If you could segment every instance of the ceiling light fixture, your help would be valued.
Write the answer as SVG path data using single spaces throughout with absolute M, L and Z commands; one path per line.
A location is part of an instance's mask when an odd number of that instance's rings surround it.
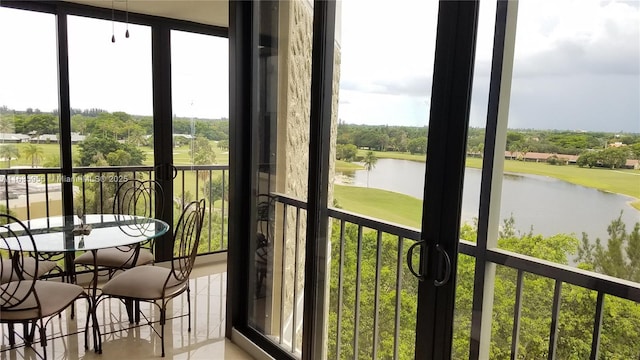
M 129 38 L 129 34 L 128 25 L 129 21 L 128 20 L 128 0 L 126 0 L 126 11 L 125 15 L 126 23 L 126 28 L 125 37 L 128 38 Z
M 115 43 L 114 23 L 114 0 L 112 0 L 112 34 L 111 42 L 114 43 Z

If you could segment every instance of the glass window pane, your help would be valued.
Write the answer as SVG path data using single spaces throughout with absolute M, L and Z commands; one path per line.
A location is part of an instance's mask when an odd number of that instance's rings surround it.
M 82 167 L 113 167 L 112 171 L 93 172 L 76 170 L 74 179 L 76 211 L 81 207 L 85 213 L 111 212 L 114 193 L 120 183 L 131 178 L 148 179 L 152 177 L 151 167 L 144 171 L 124 172 L 117 167 L 136 165 L 153 165 L 153 129 L 151 49 L 151 29 L 145 26 L 74 16 L 68 16 L 69 67 L 72 139 L 74 165 Z M 129 30 L 130 38 L 124 38 L 125 27 Z M 115 39 L 112 43 L 112 33 Z
M 198 252 L 203 253 L 227 249 L 227 231 L 228 177 L 229 125 L 229 96 L 228 39 L 224 38 L 172 30 L 171 36 L 172 94 L 173 122 L 173 154 L 174 164 L 179 167 L 178 175 L 174 181 L 174 196 L 184 203 L 198 199 L 205 198 L 208 204 Z
M 515 52 L 502 181 L 500 211 L 501 222 L 497 242 L 499 248 L 636 282 L 640 281 L 640 174 L 637 167 L 640 138 L 640 107 L 640 28 L 637 21 L 640 9 L 635 2 L 555 1 L 523 1 L 519 3 L 515 44 Z M 536 358 L 546 357 L 549 349 L 549 332 L 556 282 L 551 278 L 524 273 L 517 357 Z M 563 282 L 559 297 L 560 311 L 556 354 L 558 358 L 586 358 L 590 356 L 598 292 Z M 621 332 L 616 329 L 638 327 L 640 322 L 636 304 L 606 294 L 602 331 L 600 339 L 600 358 L 628 358 L 638 355 L 640 339 L 635 331 Z M 491 355 L 510 354 L 513 315 L 501 310 L 514 306 L 516 270 L 499 267 L 496 273 L 494 299 L 494 319 Z
M 0 58 L 0 169 L 13 169 L 0 176 L 0 211 L 4 211 L 8 208 L 10 213 L 21 219 L 42 217 L 48 215 L 59 215 L 61 211 L 61 178 L 59 172 L 44 168 L 60 168 L 60 160 L 57 73 L 57 43 L 55 34 L 56 26 L 54 15 L 6 8 L 1 7 L 0 15 L 0 47 L 5 50 Z M 28 175 L 19 174 L 21 168 L 42 168 L 42 172 L 33 172 Z

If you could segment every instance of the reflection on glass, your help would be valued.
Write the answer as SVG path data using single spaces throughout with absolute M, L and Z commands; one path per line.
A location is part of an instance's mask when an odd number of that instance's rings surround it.
M 251 246 L 252 260 L 250 270 L 249 301 L 249 324 L 287 350 L 300 355 L 302 347 L 302 317 L 304 285 L 304 262 L 307 213 L 293 199 L 305 201 L 307 196 L 310 98 L 310 74 L 313 9 L 304 1 L 284 2 L 259 2 L 259 17 L 255 31 L 260 40 L 257 58 L 257 87 L 259 92 L 256 118 L 252 121 L 257 133 L 256 143 L 252 145 L 256 150 L 255 162 L 252 167 L 256 173 L 256 182 L 254 186 L 256 216 L 255 239 Z M 282 199 L 275 193 L 282 194 Z

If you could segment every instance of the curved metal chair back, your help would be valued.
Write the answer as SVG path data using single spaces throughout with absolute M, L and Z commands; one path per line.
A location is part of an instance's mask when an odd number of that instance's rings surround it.
M 6 311 L 35 309 L 39 309 L 39 300 L 34 290 L 36 280 L 35 276 L 25 279 L 23 277 L 25 265 L 25 259 L 29 256 L 29 252 L 37 252 L 35 241 L 27 227 L 18 219 L 8 214 L 0 214 L 0 252 L 2 259 L 0 267 L 0 275 L 8 275 L 13 281 L 0 285 L 0 313 Z M 32 268 L 36 275 L 38 271 L 38 260 L 36 256 L 33 260 L 35 263 Z
M 188 204 L 183 211 L 174 232 L 174 257 L 172 261 L 172 273 L 174 278 L 179 282 L 187 281 L 193 266 L 197 252 L 204 218 L 205 206 L 205 200 L 203 199 L 198 201 L 194 201 Z
M 161 215 L 156 210 L 162 211 L 164 198 L 164 192 L 162 187 L 156 180 L 144 180 L 132 179 L 120 184 L 116 192 L 113 207 L 113 214 L 130 215 L 134 215 L 148 217 L 152 217 Z M 156 209 L 156 197 L 160 202 L 160 207 Z
M 142 232 L 146 231 L 148 227 L 153 225 L 149 222 L 139 223 L 128 216 L 140 216 L 150 218 L 161 216 L 163 207 L 164 193 L 162 186 L 157 182 L 153 180 L 144 180 L 132 179 L 121 184 L 116 192 L 113 205 L 113 213 L 117 215 L 116 220 L 121 223 L 120 227 L 122 231 L 132 230 L 138 235 Z M 158 201 L 160 206 L 156 208 Z

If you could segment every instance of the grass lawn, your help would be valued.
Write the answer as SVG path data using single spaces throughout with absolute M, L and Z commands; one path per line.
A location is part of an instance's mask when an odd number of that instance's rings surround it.
M 426 162 L 426 155 L 422 154 L 412 154 L 406 153 L 394 152 L 388 151 L 390 152 L 373 151 L 375 156 L 380 159 L 384 158 L 391 159 L 408 160 Z M 358 152 L 358 156 L 364 157 L 369 150 L 364 150 L 360 149 Z
M 335 171 L 338 172 L 352 172 L 352 171 L 365 169 L 364 167 L 356 163 L 353 163 L 340 160 L 336 160 L 335 165 Z
M 410 196 L 389 191 L 376 189 L 350 186 L 335 185 L 334 190 L 334 195 L 340 207 L 345 210 L 376 218 L 419 229 L 421 227 L 422 201 Z
M 47 144 L 34 144 L 42 149 L 43 154 L 39 160 L 37 165 L 42 165 L 42 163 L 47 161 L 47 159 L 54 158 L 59 159 L 60 149 L 59 145 L 55 143 L 49 143 Z M 17 143 L 19 144 L 14 144 L 18 150 L 19 154 L 18 158 L 12 159 L 10 163 L 11 167 L 32 167 L 32 160 L 24 155 L 24 150 L 31 144 L 23 143 Z M 8 168 L 8 161 L 0 161 L 0 168 Z M 77 145 L 72 145 L 72 151 L 76 154 Z

